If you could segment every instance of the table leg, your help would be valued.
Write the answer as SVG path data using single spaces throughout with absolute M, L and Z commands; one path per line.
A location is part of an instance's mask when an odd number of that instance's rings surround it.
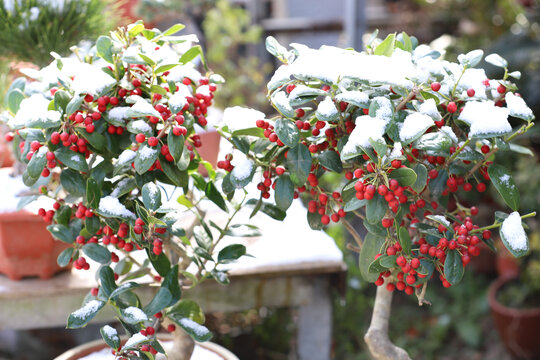
M 299 360 L 330 360 L 332 333 L 332 308 L 331 291 L 328 277 L 315 279 L 312 300 L 310 303 L 303 305 L 299 307 L 298 336 L 298 346 Z

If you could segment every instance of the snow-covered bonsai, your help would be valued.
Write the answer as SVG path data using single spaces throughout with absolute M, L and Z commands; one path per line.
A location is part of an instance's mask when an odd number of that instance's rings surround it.
M 495 54 L 488 55 L 484 60 L 505 69 L 503 79 L 489 80 L 482 69 L 476 68 L 484 55 L 480 49 L 458 57 L 457 63 L 441 60 L 441 55 L 404 33 L 390 35 L 374 47 L 372 40 L 363 53 L 325 46 L 317 50 L 296 43 L 288 51 L 271 37 L 267 39 L 267 49 L 283 62 L 268 83 L 269 99 L 279 114 L 271 119 L 255 118 L 248 115 L 222 127 L 221 131 L 238 149 L 217 165 L 225 170 L 235 169 L 224 179 L 224 193 L 253 180 L 261 192 L 260 204 L 271 196 L 279 208 L 286 211 L 295 197 L 302 196 L 307 201 L 307 220 L 312 228 L 321 229 L 332 222 L 343 224 L 357 243 L 349 248 L 359 253 L 359 266 L 366 280 L 378 286 L 372 321 L 365 339 L 375 359 L 408 359 L 406 351 L 393 345 L 387 335 L 392 293 L 396 290 L 417 296 L 420 305 L 426 303 L 425 292 L 430 279 L 448 287 L 458 284 L 470 259 L 479 255 L 481 241 L 493 249 L 492 230 L 500 227 L 501 240 L 514 256 L 523 256 L 530 248 L 521 220 L 536 214 L 519 215 L 519 193 L 510 174 L 497 161 L 497 152 L 510 151 L 527 155 L 531 151 L 511 142 L 532 127 L 534 116 L 518 93 L 511 79 L 520 77 L 519 72 L 508 72 L 506 60 Z M 509 213 L 495 212 L 493 225 L 478 227 L 473 219 L 478 210 L 468 192 L 482 193 L 492 186 L 514 212 Z M 238 167 L 249 170 L 237 174 Z
M 217 246 L 226 235 L 254 235 L 252 228 L 235 226 L 231 221 L 243 203 L 226 200 L 214 184 L 220 177 L 207 162 L 201 159 L 197 151 L 201 143 L 196 127 L 205 127 L 207 110 L 212 105 L 213 94 L 222 78 L 217 75 L 204 76 L 197 70 L 196 59 L 206 63 L 193 35 L 174 36 L 184 26 L 176 25 L 163 32 L 147 29 L 139 22 L 97 39 L 96 46 L 87 54 L 77 53 L 77 57 L 57 58 L 48 66 L 38 71 L 27 72 L 34 80 L 16 79 L 7 96 L 9 108 L 8 122 L 14 132 L 8 135 L 27 166 L 22 178 L 29 187 L 41 178 L 49 178 L 48 185 L 39 188 L 39 192 L 56 200 L 54 208 L 39 210 L 54 237 L 72 245 L 58 257 L 58 264 L 84 270 L 90 269 L 89 258 L 97 263 L 98 286 L 87 295 L 81 308 L 69 315 L 67 328 L 83 328 L 104 306 L 112 307 L 130 339 L 122 347 L 117 331 L 108 325 L 101 329 L 102 337 L 113 349 L 119 359 L 154 359 L 155 353 L 164 351 L 154 335 L 161 326 L 174 334 L 176 348 L 169 352 L 168 359 L 189 359 L 194 344 L 186 334 L 198 341 L 210 340 L 211 334 L 204 325 L 204 315 L 197 302 L 182 299 L 182 292 L 211 277 L 222 284 L 228 283 L 228 275 L 217 266 L 233 261 L 245 254 L 245 246 L 237 244 Z M 141 286 L 154 286 L 156 291 L 150 302 L 144 303 L 138 298 L 136 289 Z M 206 200 L 225 215 L 214 222 L 208 220 Z M 199 175 L 199 165 L 207 168 L 208 178 Z

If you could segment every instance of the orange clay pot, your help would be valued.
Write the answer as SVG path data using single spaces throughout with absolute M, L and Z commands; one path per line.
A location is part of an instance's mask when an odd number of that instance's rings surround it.
M 46 228 L 47 225 L 40 216 L 23 211 L 12 213 L 0 213 L 0 273 L 7 275 L 12 280 L 19 280 L 24 277 L 31 276 L 38 276 L 43 279 L 49 278 L 58 272 L 66 268 L 61 268 L 57 263 L 57 258 L 60 253 L 70 245 L 54 239 Z
M 218 156 L 219 152 L 220 136 L 217 131 L 208 131 L 210 132 L 199 133 L 200 137 L 202 146 L 197 149 L 202 159 L 208 161 L 215 168 L 217 164 Z M 207 176 L 208 174 L 205 168 L 201 165 L 199 168 L 199 173 L 204 176 Z
M 10 146 L 4 142 L 0 142 L 0 167 L 10 167 L 14 164 L 13 155 L 12 157 Z

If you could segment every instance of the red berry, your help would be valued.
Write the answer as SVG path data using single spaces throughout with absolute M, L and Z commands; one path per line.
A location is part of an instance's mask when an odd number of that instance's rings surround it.
M 155 137 L 151 137 L 149 138 L 148 139 L 148 145 L 154 147 L 158 145 L 158 139 Z M 137 137 L 139 135 L 138 133 Z
M 431 89 L 436 92 L 440 91 L 441 85 L 439 82 L 434 82 L 432 83 L 431 84 Z
M 394 219 L 392 218 L 385 218 L 380 222 L 382 222 L 382 226 L 385 228 L 387 228 L 391 227 L 394 221 Z
M 138 135 L 137 133 L 135 140 L 136 138 L 136 142 L 140 143 L 144 143 L 146 139 L 146 136 L 144 134 L 140 133 Z
M 137 87 L 141 86 L 141 81 L 138 79 L 134 79 L 132 82 L 133 86 Z
M 467 95 L 470 97 L 473 97 L 475 94 L 475 90 L 473 88 L 469 88 L 467 91 Z
M 399 160 L 392 160 L 391 162 L 391 166 L 394 168 L 400 168 L 401 166 L 401 161 Z
M 447 107 L 447 111 L 450 113 L 455 113 L 457 110 L 457 104 L 455 102 L 451 102 L 449 103 L 448 103 Z
M 477 191 L 482 193 L 486 191 L 486 185 L 483 183 L 478 183 L 476 187 Z
M 490 147 L 487 145 L 483 145 L 481 148 L 482 153 L 486 154 L 490 151 Z

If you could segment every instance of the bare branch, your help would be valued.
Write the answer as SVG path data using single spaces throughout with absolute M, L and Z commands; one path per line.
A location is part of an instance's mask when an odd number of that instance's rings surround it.
M 377 288 L 376 296 L 373 311 L 372 318 L 369 329 L 364 337 L 366 343 L 372 356 L 376 360 L 411 360 L 407 352 L 403 349 L 394 345 L 388 337 L 388 327 L 391 310 L 391 304 L 393 292 L 387 291 L 384 285 Z

